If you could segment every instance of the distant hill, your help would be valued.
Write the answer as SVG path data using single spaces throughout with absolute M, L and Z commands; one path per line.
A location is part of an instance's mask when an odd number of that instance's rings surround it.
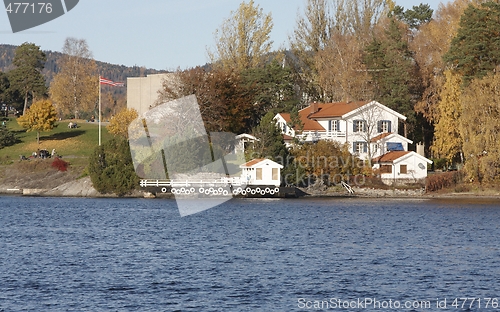
M 122 65 L 109 64 L 104 62 L 96 61 L 97 65 L 102 76 L 115 81 L 121 81 L 126 82 L 127 77 L 142 77 L 150 74 L 163 73 L 168 72 L 164 70 L 148 69 L 144 67 L 137 66 L 129 67 Z M 7 72 L 14 68 L 12 63 L 17 46 L 12 45 L 0 44 L 0 71 Z M 47 84 L 50 84 L 54 76 L 59 70 L 57 66 L 57 61 L 63 54 L 59 52 L 47 51 L 43 51 L 47 57 L 47 61 L 43 73 L 46 78 Z
M 122 65 L 109 64 L 104 62 L 96 61 L 100 74 L 104 77 L 112 80 L 126 83 L 128 77 L 144 77 L 150 74 L 165 73 L 168 72 L 164 70 L 148 69 L 144 67 L 136 66 L 129 67 Z M 118 110 L 126 105 L 126 88 L 114 88 L 105 86 L 103 89 L 103 95 L 110 93 L 112 96 L 112 104 L 107 96 L 103 96 L 103 105 L 108 108 L 104 113 L 109 116 L 111 114 L 115 114 Z M 47 51 L 43 51 L 46 55 L 47 59 L 43 73 L 45 77 L 47 86 L 49 86 L 54 76 L 60 71 L 57 65 L 57 61 L 63 54 L 59 52 Z M 0 44 L 0 71 L 7 72 L 14 68 L 13 64 L 12 64 L 17 46 L 12 45 Z

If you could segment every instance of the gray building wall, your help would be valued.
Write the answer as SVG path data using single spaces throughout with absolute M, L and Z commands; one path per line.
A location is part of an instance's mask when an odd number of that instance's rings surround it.
M 159 95 L 158 92 L 162 87 L 164 80 L 174 81 L 175 77 L 175 73 L 169 73 L 165 74 L 153 74 L 146 77 L 137 77 L 127 78 L 127 108 L 136 110 L 141 115 L 153 107 Z

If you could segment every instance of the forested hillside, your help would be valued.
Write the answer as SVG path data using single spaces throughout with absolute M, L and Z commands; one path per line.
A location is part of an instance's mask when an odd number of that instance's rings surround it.
M 128 77 L 143 77 L 147 75 L 166 72 L 161 70 L 149 69 L 143 67 L 137 66 L 128 67 L 123 65 L 119 65 L 96 61 L 99 73 L 103 76 L 114 81 L 126 82 Z M 120 109 L 126 106 L 126 88 L 115 88 L 103 87 L 103 105 L 105 108 L 104 115 L 109 117 L 109 114 L 114 114 Z M 42 72 L 47 86 L 48 87 L 59 70 L 57 63 L 63 54 L 59 52 L 47 51 L 43 51 L 48 59 Z M 8 72 L 14 68 L 12 64 L 17 46 L 12 45 L 0 44 L 0 72 Z
M 129 67 L 122 65 L 111 64 L 97 61 L 98 68 L 102 76 L 115 81 L 122 81 L 126 82 L 127 77 L 138 77 L 145 76 L 149 74 L 161 73 L 166 71 L 152 69 L 148 69 L 138 66 Z M 47 86 L 49 85 L 54 75 L 59 71 L 57 65 L 57 61 L 63 53 L 50 51 L 43 51 L 47 57 L 47 61 L 43 73 L 46 79 Z M 14 57 L 15 49 L 18 47 L 13 45 L 0 44 L 0 71 L 7 72 L 13 68 L 12 62 Z

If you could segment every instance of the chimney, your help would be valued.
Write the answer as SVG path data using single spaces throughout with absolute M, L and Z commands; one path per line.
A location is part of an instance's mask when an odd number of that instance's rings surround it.
M 313 114 L 317 112 L 318 110 L 318 104 L 316 101 L 310 104 L 310 110 L 311 108 L 310 114 Z
M 418 143 L 416 147 L 416 150 L 417 154 L 418 154 L 425 157 L 425 147 L 423 143 Z

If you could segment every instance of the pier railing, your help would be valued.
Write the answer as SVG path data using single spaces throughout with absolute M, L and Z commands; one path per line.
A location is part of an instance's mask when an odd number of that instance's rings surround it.
M 181 187 L 204 186 L 212 186 L 216 187 L 221 186 L 242 186 L 247 184 L 239 177 L 231 178 L 224 177 L 224 178 L 209 180 L 162 180 L 154 180 L 144 179 L 140 181 L 140 187 Z

